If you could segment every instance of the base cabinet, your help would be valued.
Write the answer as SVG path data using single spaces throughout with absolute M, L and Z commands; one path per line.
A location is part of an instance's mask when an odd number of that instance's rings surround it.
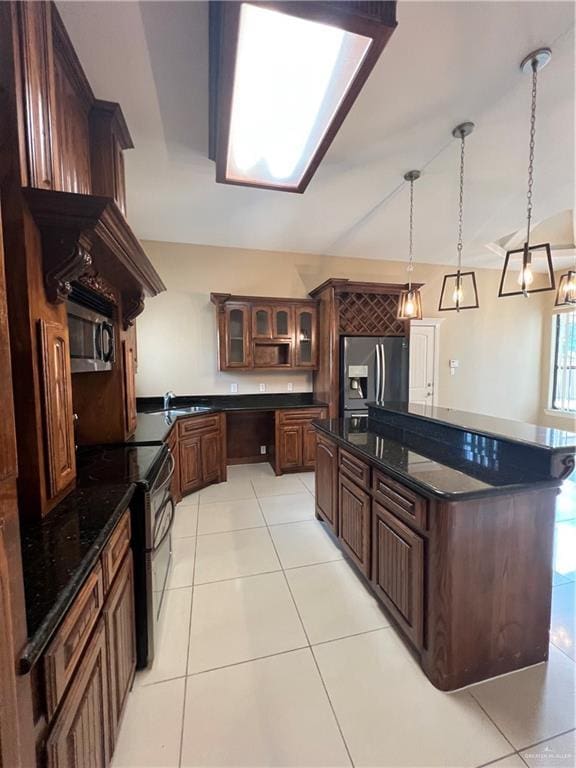
M 107 768 L 110 758 L 110 723 L 108 673 L 108 658 L 104 620 L 100 619 L 80 666 L 52 728 L 46 746 L 48 768 L 84 768 L 89 765 L 98 768 Z
M 322 408 L 308 408 L 304 409 L 276 410 L 276 452 L 274 468 L 277 474 L 287 471 L 299 471 L 314 470 L 316 462 L 316 435 L 312 424 L 314 420 L 320 420 L 326 418 L 326 410 Z
M 377 502 L 373 502 L 373 529 L 372 533 L 373 553 L 372 582 L 376 592 L 404 632 L 417 647 L 421 649 L 423 642 L 424 577 L 424 540 Z
M 108 655 L 111 740 L 111 753 L 114 748 L 125 703 L 133 681 L 136 664 L 134 586 L 132 554 L 130 550 L 121 568 L 105 605 L 104 614 Z
M 220 413 L 214 415 L 188 418 L 178 421 L 178 460 L 180 496 L 191 493 L 213 482 L 221 482 L 226 479 L 225 460 L 225 438 L 224 415 Z
M 370 495 L 344 475 L 340 473 L 339 477 L 338 500 L 338 532 L 343 547 L 349 556 L 366 576 L 370 576 L 370 539 L 371 535 L 370 526 Z
M 35 691 L 39 720 L 45 723 L 38 731 L 39 741 L 38 747 L 40 764 L 46 763 L 49 768 L 107 768 L 112 757 L 126 700 L 133 682 L 136 662 L 133 560 L 131 549 L 122 545 L 130 538 L 130 513 L 128 509 L 117 524 L 94 569 L 88 576 L 84 587 L 76 597 L 41 662 L 45 672 L 43 683 Z M 60 657 L 53 654 L 62 648 L 62 660 L 66 663 L 65 674 L 56 674 Z M 91 599 L 92 594 L 102 595 L 102 583 L 106 584 L 103 599 Z M 102 579 L 103 570 L 108 573 L 109 578 Z
M 338 534 L 338 506 L 337 502 L 338 484 L 338 461 L 336 445 L 318 435 L 317 439 L 315 480 L 316 492 L 316 516 L 326 522 L 331 527 L 335 534 Z

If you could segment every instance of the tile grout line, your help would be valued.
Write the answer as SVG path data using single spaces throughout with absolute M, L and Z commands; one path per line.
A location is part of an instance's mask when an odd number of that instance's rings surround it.
M 476 697 L 472 691 L 467 691 L 471 698 L 478 706 L 488 719 L 494 726 L 510 746 L 514 753 L 516 751 L 516 747 L 510 740 Z
M 184 689 L 180 736 L 178 766 L 180 767 L 182 763 L 183 742 L 185 722 L 188 679 L 188 668 L 191 639 L 191 632 L 193 613 L 196 563 L 198 541 L 198 530 L 200 513 L 199 502 L 198 504 L 196 518 L 196 534 L 194 544 L 194 563 L 192 577 L 190 612 L 188 628 L 188 639 L 186 655 L 186 663 L 184 681 Z
M 518 755 L 522 751 L 528 750 L 546 743 L 547 742 L 565 735 L 572 733 L 576 733 L 576 728 L 571 728 L 551 736 L 547 736 L 547 737 L 524 747 L 522 747 L 517 751 Z
M 282 573 L 295 610 L 299 620 L 313 660 L 335 722 L 351 765 L 354 768 L 354 762 L 347 743 L 344 734 L 328 692 L 325 682 L 323 678 L 316 658 L 314 654 L 310 639 L 291 588 L 284 568 L 271 533 L 270 528 L 267 523 L 266 527 L 273 547 L 280 564 Z M 258 503 L 263 514 L 260 498 L 256 496 Z

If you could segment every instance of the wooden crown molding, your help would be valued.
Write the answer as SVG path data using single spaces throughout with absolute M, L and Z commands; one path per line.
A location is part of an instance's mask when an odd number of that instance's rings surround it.
M 54 191 L 28 187 L 23 192 L 33 216 L 42 233 L 47 293 L 51 301 L 61 301 L 68 295 L 71 281 L 89 272 L 92 262 L 90 251 L 96 246 L 103 247 L 130 276 L 141 292 L 153 296 L 165 290 L 165 286 L 146 255 L 140 243 L 129 226 L 124 216 L 112 198 L 108 197 Z
M 269 303 L 284 303 L 290 305 L 298 305 L 307 304 L 315 306 L 317 301 L 304 298 L 285 298 L 279 297 L 235 295 L 227 293 L 223 293 L 211 292 L 210 299 L 213 304 L 220 306 L 228 302 L 263 304 Z
M 333 289 L 335 294 L 350 293 L 360 293 L 387 294 L 391 295 L 398 294 L 407 289 L 408 283 L 385 283 L 365 282 L 355 281 L 343 278 L 330 278 L 309 292 L 310 297 L 316 298 L 325 290 L 329 288 Z M 421 288 L 424 284 L 420 283 L 412 283 L 412 287 L 415 289 Z

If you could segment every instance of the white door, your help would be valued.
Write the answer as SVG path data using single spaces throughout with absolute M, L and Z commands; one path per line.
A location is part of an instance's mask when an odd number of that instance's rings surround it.
M 420 325 L 412 324 L 410 332 L 410 355 L 409 388 L 409 400 L 413 403 L 432 405 L 436 403 L 435 358 L 436 353 L 437 329 L 435 325 Z

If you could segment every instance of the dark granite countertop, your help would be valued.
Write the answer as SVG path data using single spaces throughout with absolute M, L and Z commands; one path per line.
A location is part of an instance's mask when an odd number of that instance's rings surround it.
M 99 483 L 109 485 L 114 485 L 126 483 L 138 483 L 147 484 L 150 477 L 155 477 L 158 466 L 165 456 L 166 449 L 161 445 L 104 445 L 80 447 L 77 452 L 77 486 L 85 487 Z
M 576 450 L 576 433 L 560 429 L 544 427 L 527 423 L 480 414 L 461 411 L 449 408 L 412 403 L 388 402 L 384 404 L 370 404 L 371 408 L 412 418 L 449 426 L 469 432 L 480 433 L 485 436 L 514 443 L 518 443 L 552 451 Z
M 251 411 L 272 411 L 280 409 L 327 407 L 326 403 L 315 401 L 313 393 L 288 393 L 286 394 L 191 396 L 175 397 L 171 403 L 174 409 L 159 413 L 150 413 L 163 408 L 163 398 L 138 398 L 138 421 L 136 430 L 129 442 L 139 445 L 157 445 L 165 440 L 174 423 L 180 418 L 186 418 L 220 412 Z M 207 409 L 195 414 L 177 414 L 178 409 L 199 406 Z
M 316 421 L 315 426 L 342 445 L 362 455 L 391 475 L 415 489 L 430 496 L 454 501 L 514 492 L 539 487 L 558 487 L 561 481 L 536 475 L 533 470 L 514 466 L 502 461 L 496 445 L 490 444 L 487 449 L 483 443 L 447 443 L 433 440 L 425 436 L 379 423 L 367 418 L 348 417 L 344 419 Z
M 98 484 L 75 489 L 51 512 L 40 522 L 22 525 L 21 533 L 27 620 L 29 640 L 20 657 L 20 672 L 25 673 L 31 669 L 52 637 L 65 614 L 100 555 L 117 522 L 130 503 L 135 487 L 132 482 L 113 485 Z

